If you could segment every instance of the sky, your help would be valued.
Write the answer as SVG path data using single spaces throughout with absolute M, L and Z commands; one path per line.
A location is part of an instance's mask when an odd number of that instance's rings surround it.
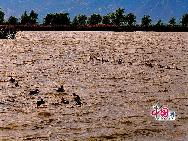
M 134 13 L 137 17 L 137 21 L 139 22 L 142 16 L 145 15 L 150 15 L 154 22 L 160 19 L 163 21 L 168 21 L 171 17 L 175 17 L 179 20 L 183 14 L 188 13 L 188 0 L 0 0 L 0 6 L 5 13 L 5 18 L 12 16 L 20 17 L 23 12 L 25 11 L 29 11 L 33 9 L 38 13 L 39 13 L 39 21 L 42 22 L 43 17 L 48 13 L 62 12 L 66 12 L 70 13 L 71 20 L 75 15 L 80 14 L 85 14 L 89 16 L 93 13 L 98 13 L 104 15 L 111 12 L 115 11 L 115 9 L 119 8 L 123 8 L 125 9 L 125 13 L 130 13 L 130 12 Z

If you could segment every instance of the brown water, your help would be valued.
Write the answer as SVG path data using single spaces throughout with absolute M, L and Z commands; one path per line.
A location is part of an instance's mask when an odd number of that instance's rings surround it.
M 170 141 L 188 141 L 188 37 L 188 33 L 166 33 L 144 32 L 123 33 L 113 32 L 19 32 L 15 40 L 0 40 L 0 141 L 31 140 L 37 140 L 41 141 L 46 140 L 52 141 L 69 140 L 109 140 Z M 157 121 L 150 115 L 151 107 L 158 102 L 167 106 L 170 110 L 174 110 L 177 116 L 175 121 Z M 76 93 L 81 97 L 83 105 L 81 107 L 77 106 L 73 100 L 72 93 Z M 19 82 L 19 87 L 16 87 L 8 81 L 12 75 Z M 37 108 L 36 104 L 38 97 L 42 97 L 46 103 Z M 30 96 L 29 91 L 38 88 L 40 91 L 38 95 Z M 56 89 L 64 84 L 65 93 L 57 93 Z M 70 104 L 65 105 L 60 102 L 62 97 L 70 101 Z M 123 61 L 118 63 L 119 58 Z

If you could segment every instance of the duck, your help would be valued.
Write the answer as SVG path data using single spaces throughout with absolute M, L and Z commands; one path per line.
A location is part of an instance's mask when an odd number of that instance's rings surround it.
M 150 63 L 146 63 L 145 65 L 151 68 L 153 68 L 153 65 Z
M 55 91 L 59 92 L 65 92 L 63 85 Z
M 45 102 L 41 97 L 40 100 L 37 101 L 37 107 L 38 107 L 43 104 L 45 104 Z
M 18 80 L 15 84 L 15 88 L 16 87 L 20 86 L 18 84 Z
M 106 60 L 102 58 L 102 63 L 105 62 L 109 62 L 109 60 Z
M 39 90 L 38 89 L 30 91 L 29 95 L 30 93 L 30 95 L 34 95 L 39 93 Z
M 122 59 L 118 59 L 118 64 L 122 64 Z
M 12 83 L 15 83 L 16 81 L 12 76 L 9 81 Z
M 69 101 L 64 99 L 63 97 L 61 100 L 61 103 L 65 104 L 69 104 Z
M 81 101 L 80 96 L 75 94 L 76 93 L 73 93 L 74 99 L 74 100 L 76 103 L 76 105 L 81 105 L 82 104 Z

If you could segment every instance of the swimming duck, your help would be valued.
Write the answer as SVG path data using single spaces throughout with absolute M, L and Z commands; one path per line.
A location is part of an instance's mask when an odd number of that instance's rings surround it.
M 41 97 L 40 100 L 37 101 L 37 107 L 38 107 L 43 104 L 45 104 L 45 102 Z
M 74 100 L 76 103 L 76 105 L 81 105 L 82 104 L 81 101 L 80 97 L 74 93 L 73 92 Z
M 63 85 L 55 91 L 59 92 L 65 92 Z
M 30 95 L 34 95 L 39 93 L 39 90 L 37 88 L 36 90 L 30 91 L 29 95 L 30 93 Z

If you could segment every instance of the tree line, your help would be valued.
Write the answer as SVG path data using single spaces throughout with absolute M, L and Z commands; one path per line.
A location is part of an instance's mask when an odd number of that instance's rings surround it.
M 156 24 L 152 24 L 153 21 L 149 15 L 144 15 L 141 19 L 141 24 L 138 25 L 136 21 L 136 16 L 132 13 L 125 14 L 125 10 L 121 8 L 118 8 L 118 9 L 111 13 L 107 14 L 103 16 L 99 14 L 95 13 L 89 16 L 83 15 L 85 14 L 80 14 L 74 17 L 72 21 L 70 20 L 69 13 L 50 13 L 46 15 L 43 19 L 43 23 L 41 24 L 38 23 L 38 13 L 33 10 L 29 12 L 25 11 L 21 16 L 20 18 L 15 17 L 11 16 L 5 21 L 4 17 L 5 13 L 1 10 L 0 11 L 0 24 L 9 25 L 32 25 L 53 26 L 79 26 L 98 25 L 104 25 L 120 27 L 124 26 L 127 27 L 133 27 L 138 26 L 146 28 L 149 27 L 161 28 L 164 27 L 188 27 L 188 13 L 183 15 L 181 18 L 180 22 L 176 22 L 178 21 L 173 17 L 169 19 L 168 23 L 164 23 L 159 19 L 157 23 Z

